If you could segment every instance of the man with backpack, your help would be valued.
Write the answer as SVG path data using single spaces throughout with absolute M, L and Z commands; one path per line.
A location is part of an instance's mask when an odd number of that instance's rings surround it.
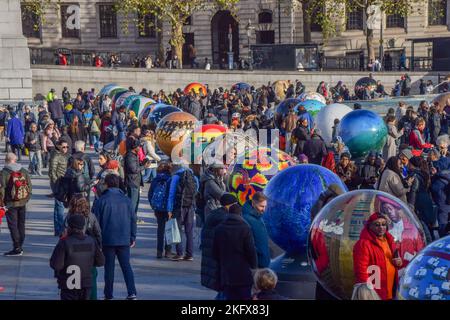
M 22 168 L 20 164 L 17 163 L 17 156 L 13 153 L 7 153 L 5 160 L 5 167 L 0 173 L 0 198 L 1 206 L 4 206 L 8 209 L 6 215 L 8 227 L 10 231 L 13 244 L 13 249 L 3 255 L 8 256 L 21 256 L 23 253 L 23 245 L 25 237 L 25 229 L 26 205 L 31 198 L 32 190 L 32 186 L 30 177 L 26 169 Z
M 184 224 L 184 230 L 186 238 L 186 253 L 183 257 L 183 246 L 181 242 L 176 245 L 176 255 L 171 259 L 174 261 L 181 261 L 179 260 L 189 261 L 193 261 L 193 234 L 195 210 L 195 201 L 199 188 L 199 181 L 190 168 L 178 165 L 173 167 L 173 174 L 171 180 L 167 208 L 169 219 L 176 218 L 179 230 L 180 230 Z

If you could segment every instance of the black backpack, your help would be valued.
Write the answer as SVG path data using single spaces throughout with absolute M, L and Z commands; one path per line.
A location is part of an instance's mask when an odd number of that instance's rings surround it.
M 180 176 L 180 180 L 178 184 L 178 190 L 180 191 L 181 195 L 180 203 L 181 207 L 191 207 L 195 203 L 197 192 L 197 187 L 194 175 L 190 170 L 186 169 Z

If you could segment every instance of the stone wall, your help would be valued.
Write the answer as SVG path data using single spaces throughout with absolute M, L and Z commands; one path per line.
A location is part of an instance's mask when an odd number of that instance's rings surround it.
M 25 37 L 22 34 L 22 29 L 20 16 L 21 14 L 19 0 L 0 0 L 0 101 L 15 101 L 25 99 L 30 100 L 32 91 L 31 74 L 29 58 L 29 51 Z
M 71 93 L 76 93 L 79 87 L 87 90 L 94 87 L 98 92 L 105 84 L 114 83 L 126 87 L 133 86 L 136 91 L 146 88 L 154 91 L 163 89 L 167 92 L 182 88 L 192 82 L 200 82 L 208 85 L 212 88 L 224 87 L 229 89 L 234 83 L 243 82 L 258 86 L 279 80 L 300 80 L 306 85 L 307 89 L 315 91 L 319 82 L 324 81 L 334 86 L 340 79 L 349 86 L 352 92 L 354 83 L 362 77 L 367 76 L 368 72 L 276 72 L 256 71 L 250 72 L 218 70 L 168 70 L 164 69 L 156 70 L 134 69 L 130 68 L 110 69 L 105 68 L 99 69 L 88 67 L 37 66 L 36 66 L 32 67 L 33 80 L 33 96 L 39 93 L 45 94 L 53 87 L 59 95 L 65 85 Z M 385 90 L 389 92 L 397 79 L 402 75 L 398 72 L 387 72 L 383 73 L 374 73 L 374 78 L 381 81 L 385 86 Z M 431 79 L 435 85 L 438 80 L 438 73 L 413 72 L 409 73 L 413 83 L 412 94 L 418 94 L 418 86 L 420 78 Z

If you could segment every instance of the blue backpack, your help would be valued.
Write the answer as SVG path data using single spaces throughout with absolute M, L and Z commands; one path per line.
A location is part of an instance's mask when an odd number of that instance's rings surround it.
M 153 210 L 156 211 L 167 211 L 167 203 L 170 184 L 170 176 L 164 177 L 166 176 L 159 176 L 151 182 L 156 184 L 154 188 L 149 189 L 148 199 Z M 152 189 L 153 189 L 153 194 L 150 193 Z

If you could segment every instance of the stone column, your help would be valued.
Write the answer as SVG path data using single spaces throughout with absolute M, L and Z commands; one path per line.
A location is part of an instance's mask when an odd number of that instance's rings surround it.
M 27 40 L 23 35 L 21 17 L 20 0 L 0 0 L 0 101 L 30 101 L 32 98 L 32 74 L 30 66 L 30 57 Z

